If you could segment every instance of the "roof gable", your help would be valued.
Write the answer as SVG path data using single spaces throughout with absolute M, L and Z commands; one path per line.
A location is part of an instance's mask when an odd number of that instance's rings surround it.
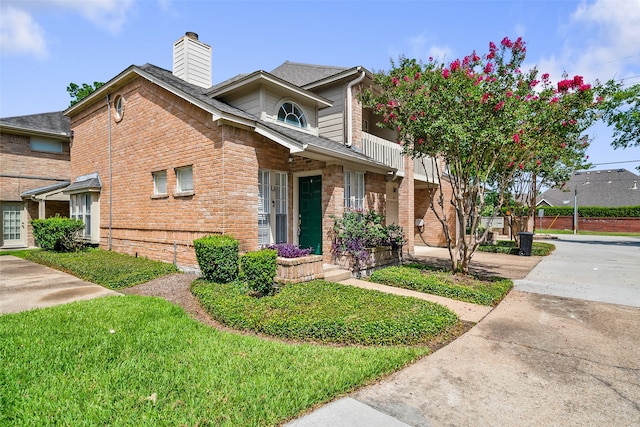
M 310 84 L 327 78 L 341 73 L 350 69 L 351 68 L 332 66 L 327 66 L 299 63 L 287 61 L 271 71 L 271 74 L 280 78 L 297 86 L 303 87 Z

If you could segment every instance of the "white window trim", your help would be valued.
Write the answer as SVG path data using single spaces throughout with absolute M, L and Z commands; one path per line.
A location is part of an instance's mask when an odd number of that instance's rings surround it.
M 344 208 L 346 209 L 359 210 L 364 211 L 365 192 L 365 174 L 363 171 L 344 169 Z
M 193 165 L 186 166 L 173 169 L 176 177 L 176 184 L 174 197 L 190 196 L 194 194 L 194 176 Z M 186 183 L 183 175 L 186 171 L 190 171 L 191 177 L 191 183 L 190 188 L 185 188 Z
M 167 180 L 167 170 L 161 170 L 152 172 L 153 186 L 153 196 L 160 197 L 165 197 L 168 195 L 167 192 L 168 185 Z M 164 191 L 160 191 L 159 186 L 159 178 L 164 176 Z
M 260 169 L 258 179 L 258 220 L 257 224 L 258 228 L 258 246 L 262 247 L 277 243 L 287 243 L 289 231 L 289 199 L 288 195 L 289 177 L 287 171 L 280 171 Z M 281 242 L 276 241 L 278 234 L 278 216 L 285 215 L 284 226 L 285 241 Z M 260 215 L 266 215 L 266 218 L 268 230 L 260 229 L 264 226 L 261 222 Z M 284 185 L 278 185 L 278 179 L 284 177 Z M 284 190 L 284 198 L 279 197 L 279 191 L 281 196 Z M 262 233 L 267 230 L 266 236 Z
M 99 221 L 100 218 L 98 193 L 90 191 L 88 192 L 81 192 L 70 194 L 70 218 L 79 219 L 85 223 L 85 228 L 82 230 L 81 235 L 84 240 L 93 243 L 99 243 L 100 236 Z

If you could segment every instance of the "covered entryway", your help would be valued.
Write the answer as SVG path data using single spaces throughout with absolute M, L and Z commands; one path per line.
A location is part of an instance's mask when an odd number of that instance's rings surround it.
M 314 254 L 318 255 L 322 254 L 322 177 L 318 174 L 317 176 L 299 177 L 299 216 L 298 220 L 299 240 L 299 246 L 302 248 L 312 248 Z

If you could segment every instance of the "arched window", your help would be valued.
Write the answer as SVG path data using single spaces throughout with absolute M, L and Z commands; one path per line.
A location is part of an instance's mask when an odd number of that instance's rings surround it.
M 291 102 L 284 102 L 280 107 L 278 113 L 278 121 L 279 121 L 295 126 L 305 128 L 307 127 L 307 122 L 304 114 L 301 108 L 295 104 Z

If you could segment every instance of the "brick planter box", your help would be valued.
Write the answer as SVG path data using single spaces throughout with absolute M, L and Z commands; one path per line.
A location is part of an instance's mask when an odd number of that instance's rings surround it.
M 354 271 L 358 277 L 364 272 L 365 275 L 369 275 L 374 270 L 389 265 L 396 265 L 400 263 L 402 250 L 399 248 L 394 249 L 387 246 L 381 246 L 383 247 L 370 248 L 366 249 L 369 254 L 369 260 L 361 267 L 359 271 Z M 343 255 L 336 258 L 335 262 L 343 268 L 353 271 L 353 263 L 351 255 Z
M 308 255 L 308 256 L 296 258 L 286 258 L 278 257 L 277 262 L 278 266 L 275 280 L 280 283 L 287 284 L 304 282 L 324 278 L 323 265 L 323 257 L 320 255 Z

